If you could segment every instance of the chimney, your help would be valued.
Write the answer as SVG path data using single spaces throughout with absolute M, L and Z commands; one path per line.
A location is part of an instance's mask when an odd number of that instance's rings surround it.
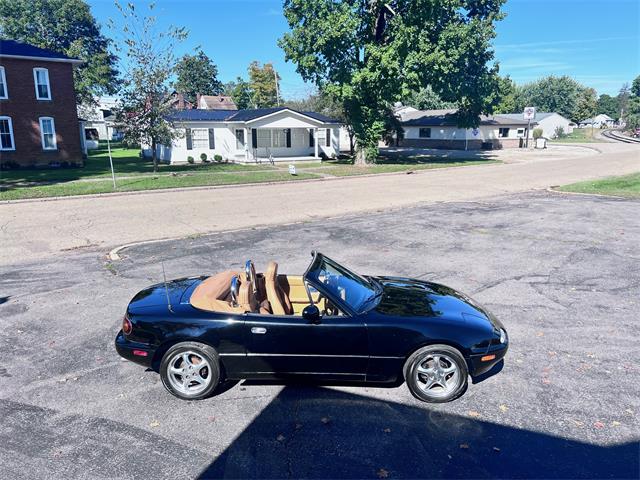
M 179 110 L 183 110 L 185 109 L 185 105 L 184 96 L 182 93 L 178 93 L 177 95 L 178 99 L 177 104 L 177 109 Z

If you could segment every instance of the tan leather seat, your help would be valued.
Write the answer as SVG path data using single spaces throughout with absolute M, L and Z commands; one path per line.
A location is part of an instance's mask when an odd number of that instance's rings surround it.
M 278 264 L 272 260 L 268 265 L 265 275 L 265 285 L 267 297 L 272 310 L 273 314 L 278 315 L 289 315 L 293 314 L 293 309 L 288 297 L 278 282 L 278 272 L 277 274 Z
M 214 312 L 235 313 L 258 312 L 259 306 L 253 294 L 253 289 L 250 282 L 245 281 L 240 283 L 238 294 L 237 305 L 233 305 L 230 293 L 231 282 L 234 277 L 243 278 L 243 274 L 231 270 L 217 274 L 206 279 L 197 286 L 190 298 L 190 304 L 196 308 Z

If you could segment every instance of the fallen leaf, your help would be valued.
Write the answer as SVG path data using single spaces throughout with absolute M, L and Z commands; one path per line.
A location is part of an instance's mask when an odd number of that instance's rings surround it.
M 326 425 L 327 424 L 329 424 L 331 420 L 327 417 L 322 417 L 321 420 L 322 423 Z
M 616 426 L 616 427 L 621 425 L 622 424 L 618 421 L 613 421 L 612 424 L 612 426 Z
M 500 411 L 504 413 L 505 412 L 509 409 L 508 408 L 505 404 L 501 404 L 499 407 Z
M 552 357 L 557 355 L 557 352 L 553 351 L 549 351 L 548 354 L 549 356 L 553 356 Z
M 389 473 L 386 469 L 382 468 L 380 468 L 377 472 L 377 477 L 380 478 L 387 478 L 389 477 Z
M 277 441 L 279 442 L 283 442 L 285 440 L 285 436 L 281 434 L 279 434 L 276 438 Z
M 459 445 L 459 448 L 462 449 L 469 449 L 469 445 L 465 443 L 463 443 Z
M 601 429 L 605 427 L 605 424 L 599 421 L 595 422 L 593 423 L 595 424 L 593 424 L 596 429 Z
M 470 410 L 468 413 L 469 416 L 474 417 L 479 417 L 480 415 L 480 413 L 474 410 Z
M 547 378 L 543 378 L 542 381 L 542 383 L 546 384 L 550 384 L 550 380 Z
M 150 424 L 150 427 L 159 427 L 160 425 L 160 424 L 157 420 L 153 420 Z

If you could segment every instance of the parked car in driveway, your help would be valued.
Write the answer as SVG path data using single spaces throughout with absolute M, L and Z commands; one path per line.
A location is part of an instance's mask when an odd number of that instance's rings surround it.
M 488 372 L 502 360 L 508 349 L 508 335 L 501 322 L 467 296 L 443 285 L 411 278 L 361 276 L 318 252 L 312 252 L 313 258 L 304 275 L 280 275 L 276 262 L 270 262 L 264 273 L 257 273 L 251 260 L 246 262 L 244 271 L 226 271 L 214 275 L 179 279 L 151 286 L 138 293 L 129 304 L 115 343 L 118 353 L 125 358 L 158 371 L 167 390 L 181 399 L 201 399 L 211 395 L 224 379 L 280 379 L 305 378 L 320 381 L 342 381 L 397 384 L 405 380 L 414 397 L 427 402 L 448 402 L 466 392 L 469 376 L 476 377 Z

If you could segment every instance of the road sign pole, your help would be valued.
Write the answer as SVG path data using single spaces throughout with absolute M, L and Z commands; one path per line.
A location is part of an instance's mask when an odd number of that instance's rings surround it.
M 107 127 L 107 138 L 108 154 L 110 162 L 110 166 L 111 170 L 113 184 L 113 188 L 115 191 L 117 187 L 116 184 L 115 174 L 113 164 L 112 155 L 110 146 L 110 142 L 109 127 Z
M 528 125 L 526 134 L 526 138 L 525 147 L 528 148 L 528 142 L 530 134 L 531 119 L 528 120 Z

